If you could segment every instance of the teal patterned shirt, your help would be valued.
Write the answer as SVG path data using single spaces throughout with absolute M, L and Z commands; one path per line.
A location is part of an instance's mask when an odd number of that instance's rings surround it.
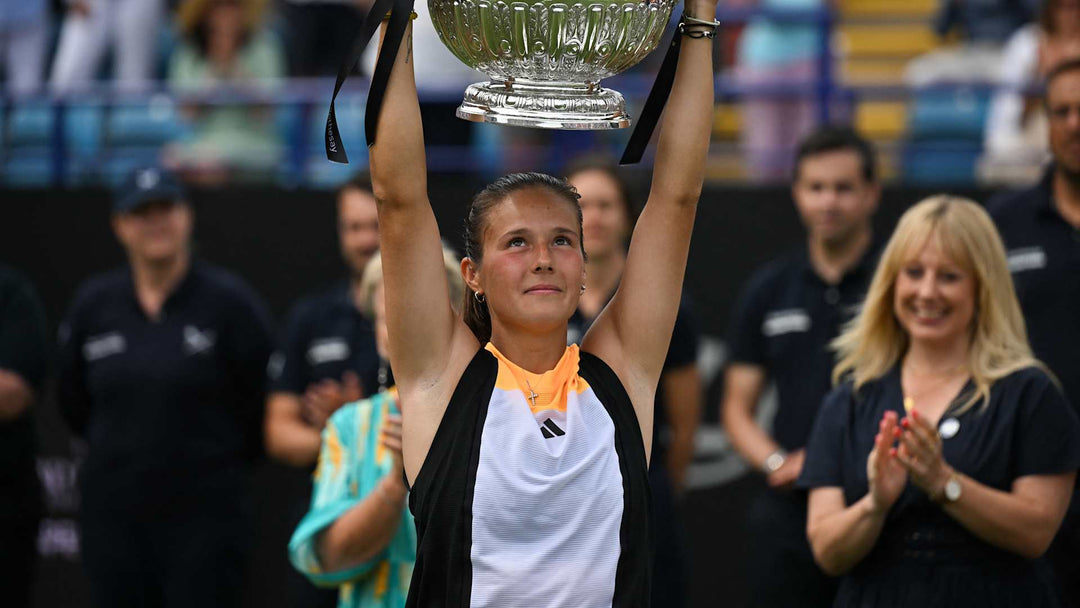
M 315 475 L 311 506 L 289 542 L 289 557 L 294 566 L 318 587 L 340 587 L 339 608 L 404 608 L 415 557 L 416 537 L 414 521 L 405 505 L 397 532 L 385 550 L 367 562 L 342 571 L 325 571 L 320 563 L 317 551 L 317 541 L 322 531 L 375 490 L 379 481 L 393 470 L 392 454 L 378 441 L 387 414 L 398 412 L 395 401 L 397 391 L 390 391 L 341 407 L 329 420 L 323 432 L 321 450 Z

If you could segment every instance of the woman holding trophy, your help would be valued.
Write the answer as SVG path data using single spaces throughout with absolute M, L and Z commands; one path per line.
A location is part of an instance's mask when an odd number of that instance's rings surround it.
M 678 33 L 685 38 L 659 142 L 650 197 L 633 234 L 621 287 L 578 346 L 566 347 L 567 325 L 584 288 L 585 258 L 577 193 L 564 180 L 537 173 L 506 175 L 481 191 L 469 206 L 466 223 L 467 257 L 460 263 L 466 286 L 464 314 L 454 313 L 442 269 L 439 230 L 427 196 L 424 144 L 407 30 L 390 74 L 377 127 L 382 135 L 370 149 L 373 184 L 379 207 L 391 360 L 403 404 L 403 454 L 405 474 L 411 485 L 410 507 L 417 523 L 417 557 L 407 606 L 647 607 L 649 595 L 649 502 L 647 468 L 652 433 L 654 396 L 676 315 L 709 141 L 713 103 L 712 43 L 716 0 L 695 0 L 688 6 Z

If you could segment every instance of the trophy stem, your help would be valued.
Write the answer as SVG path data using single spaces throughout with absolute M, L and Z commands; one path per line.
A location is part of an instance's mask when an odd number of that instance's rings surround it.
M 594 130 L 622 129 L 630 125 L 630 118 L 626 112 L 624 98 L 619 92 L 601 87 L 598 83 L 544 82 L 510 78 L 502 81 L 493 80 L 474 84 L 467 88 L 463 102 L 456 112 L 458 117 L 466 120 L 545 129 Z

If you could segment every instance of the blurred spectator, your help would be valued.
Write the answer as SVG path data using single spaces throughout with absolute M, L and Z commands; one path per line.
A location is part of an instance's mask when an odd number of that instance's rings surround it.
M 186 0 L 179 8 L 178 20 L 184 39 L 171 59 L 168 78 L 170 86 L 178 93 L 220 95 L 236 92 L 250 94 L 264 93 L 278 83 L 285 73 L 284 51 L 275 35 L 266 28 L 263 19 L 264 0 Z M 205 106 L 195 105 L 186 109 L 195 131 L 193 139 L 169 145 L 165 156 L 167 164 L 200 181 L 215 182 L 231 177 L 264 176 L 273 171 L 282 155 L 283 147 L 273 125 L 274 111 L 250 103 L 232 104 L 219 102 Z
M 373 0 L 284 0 L 282 4 L 282 17 L 286 27 L 287 47 L 289 51 L 289 75 L 297 77 L 336 76 L 341 63 L 350 51 L 367 9 Z
M 32 286 L 23 276 L 0 264 L 0 591 L 4 605 L 13 608 L 30 608 L 32 604 L 30 597 L 36 569 L 38 526 L 42 512 L 41 489 L 35 466 L 35 430 L 31 408 L 40 394 L 45 377 L 48 357 L 48 338 L 44 310 Z
M 823 574 L 814 562 L 805 534 L 806 493 L 792 488 L 802 469 L 807 440 L 823 397 L 829 392 L 833 358 L 828 346 L 859 307 L 877 260 L 870 223 L 881 193 L 876 176 L 876 156 L 870 144 L 849 128 L 826 127 L 814 132 L 800 144 L 792 193 L 808 239 L 790 253 L 758 270 L 747 284 L 732 318 L 729 340 L 730 355 L 724 378 L 723 424 L 737 452 L 764 476 L 767 484 L 746 514 L 746 525 L 754 544 L 746 567 L 755 606 L 770 608 L 831 606 L 837 583 Z M 759 401 L 770 380 L 777 388 L 779 403 L 770 431 L 761 427 L 754 416 Z
M 960 31 L 960 43 L 929 52 L 913 60 L 906 68 L 905 79 L 910 86 L 919 87 L 941 82 L 984 83 L 995 81 L 1003 47 L 1013 33 L 1034 18 L 1040 0 L 942 0 L 935 26 L 936 31 L 942 38 L 954 30 Z
M 698 328 L 687 297 L 683 295 L 656 393 L 651 463 L 649 473 L 652 501 L 654 563 L 651 605 L 678 608 L 686 605 L 687 566 L 684 535 L 676 498 L 683 492 L 688 467 L 693 459 L 695 433 L 701 417 L 703 389 L 697 366 Z M 579 344 L 593 322 L 614 295 L 625 269 L 628 244 L 639 210 L 632 199 L 630 188 L 615 164 L 604 158 L 584 158 L 572 163 L 567 171 L 567 181 L 579 192 L 585 250 L 588 254 L 585 289 L 568 324 L 568 344 Z
M 952 29 L 959 29 L 966 41 L 973 43 L 984 43 L 1003 44 L 1013 32 L 1031 20 L 1041 0 L 941 0 L 935 24 L 935 29 L 939 36 L 946 36 Z
M 308 472 L 313 470 L 319 453 L 320 435 L 329 417 L 344 404 L 374 394 L 377 388 L 386 384 L 386 364 L 377 351 L 374 331 L 369 318 L 364 313 L 362 288 L 365 268 L 379 249 L 379 231 L 377 206 L 366 178 L 356 177 L 342 187 L 337 198 L 337 232 L 342 255 L 348 270 L 348 277 L 325 292 L 299 300 L 290 313 L 284 334 L 270 366 L 270 392 L 266 406 L 265 439 L 268 453 L 278 460 Z M 319 592 L 306 580 L 291 572 L 290 590 L 293 607 L 334 606 L 336 593 Z M 294 496 L 291 525 L 295 525 L 308 507 L 309 494 Z
M 1028 190 L 991 201 L 988 207 L 1005 244 L 1009 266 L 1023 313 L 1033 352 L 1055 374 L 1073 408 L 1080 413 L 1080 59 L 1073 59 L 1059 65 L 1048 74 L 1045 102 L 1049 118 L 1049 142 L 1053 163 L 1036 186 Z M 1080 492 L 1074 492 L 1070 510 L 1048 555 L 1071 606 L 1080 606 Z
M 113 203 L 112 227 L 127 255 L 129 266 L 88 280 L 79 290 L 61 328 L 58 392 L 60 408 L 74 431 L 87 439 L 87 457 L 81 473 L 82 556 L 97 607 L 106 608 L 177 606 L 234 608 L 241 605 L 250 540 L 249 464 L 261 455 L 261 431 L 266 367 L 271 348 L 270 322 L 263 302 L 249 287 L 231 273 L 191 258 L 192 211 L 177 183 L 163 172 L 151 168 L 135 171 Z
M 997 81 L 999 88 L 992 101 L 984 132 L 985 155 L 980 162 L 980 177 L 987 182 L 1034 183 L 1049 157 L 1046 115 L 1038 95 L 1033 90 L 1053 67 L 1070 58 L 1080 56 L 1080 0 L 1047 0 L 1041 9 L 1038 22 L 1027 25 L 1013 34 L 1004 50 Z
M 41 86 L 44 75 L 44 64 L 46 57 L 50 14 L 47 0 L 0 0 L 0 57 L 7 93 L 22 94 L 36 92 Z
M 941 606 L 1058 608 L 1064 605 L 1041 558 L 1062 523 L 1080 464 L 1080 422 L 1044 366 L 1032 356 L 1001 241 L 988 214 L 975 202 L 941 194 L 912 206 L 901 218 L 883 252 L 860 312 L 833 344 L 840 360 L 832 373 L 837 385 L 824 400 L 808 442 L 804 467 L 796 486 L 810 490 L 806 530 L 816 559 L 825 571 L 842 576 L 834 608 Z
M 165 17 L 166 0 L 69 0 L 53 62 L 50 83 L 60 93 L 87 86 L 95 79 L 109 50 L 113 57 L 113 79 L 121 88 L 130 89 L 144 87 L 156 79 L 155 68 L 158 57 L 159 34 Z
M 765 17 L 758 17 L 750 21 L 740 37 L 736 53 L 736 77 L 742 86 L 771 89 L 745 96 L 742 105 L 742 147 L 749 175 L 754 180 L 774 181 L 787 179 L 790 174 L 792 153 L 796 143 L 816 125 L 816 104 L 812 93 L 817 73 L 817 62 L 822 45 L 820 27 L 812 22 L 778 22 Z M 827 8 L 826 0 L 729 0 L 730 5 L 754 4 L 763 9 L 808 11 Z
M 340 587 L 339 608 L 404 608 L 416 553 L 416 527 L 407 505 L 401 454 L 401 420 L 397 391 L 388 375 L 372 397 L 345 405 L 332 415 L 324 430 L 310 510 L 301 522 L 288 545 L 291 562 L 317 585 Z M 377 254 L 367 266 L 357 296 L 366 314 L 373 319 L 380 359 L 389 361 L 381 260 Z M 443 259 L 452 302 L 461 303 L 464 288 L 458 257 L 444 248 Z

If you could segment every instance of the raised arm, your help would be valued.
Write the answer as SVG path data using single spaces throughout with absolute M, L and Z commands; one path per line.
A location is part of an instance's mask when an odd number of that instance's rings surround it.
M 426 163 L 420 112 L 413 73 L 411 44 L 413 27 L 410 23 L 388 83 L 385 100 L 378 122 L 380 136 L 372 147 L 370 156 L 373 191 L 378 204 L 387 316 L 392 367 L 398 384 L 407 392 L 412 383 L 436 380 L 451 355 L 455 334 L 469 331 L 452 310 L 444 268 L 439 230 L 427 196 Z
M 583 349 L 599 356 L 612 366 L 628 390 L 647 438 L 651 435 L 652 399 L 662 368 L 678 309 L 693 223 L 701 191 L 711 131 L 714 97 L 713 90 L 712 39 L 684 37 L 674 82 L 661 127 L 650 195 L 634 231 L 620 288 L 583 341 Z M 688 0 L 685 14 L 710 21 L 716 13 L 716 0 Z
M 378 204 L 385 301 L 392 369 L 403 399 L 412 405 L 404 411 L 404 451 L 405 469 L 411 480 L 420 469 L 449 399 L 453 386 L 479 345 L 468 328 L 452 310 L 443 261 L 439 229 L 427 196 L 426 164 L 420 113 L 412 65 L 412 28 L 409 24 L 389 80 L 378 126 L 379 137 L 370 152 L 373 192 Z

